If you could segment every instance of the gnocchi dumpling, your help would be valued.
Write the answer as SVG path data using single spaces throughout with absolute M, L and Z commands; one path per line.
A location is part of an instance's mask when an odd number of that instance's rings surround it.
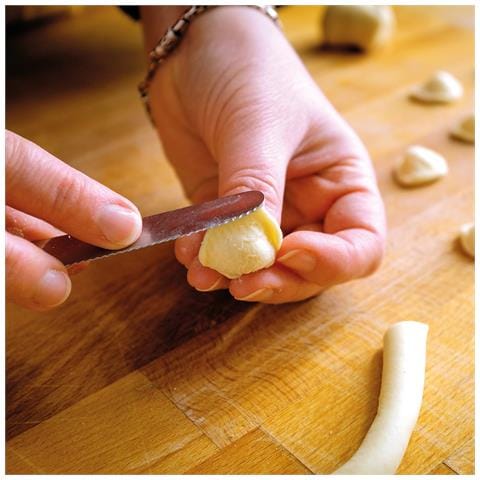
M 213 269 L 230 279 L 234 279 L 246 274 L 271 266 L 275 262 L 276 254 L 282 244 L 282 232 L 276 220 L 262 206 L 251 213 L 229 223 L 209 229 L 204 236 L 199 253 L 199 260 L 202 265 Z

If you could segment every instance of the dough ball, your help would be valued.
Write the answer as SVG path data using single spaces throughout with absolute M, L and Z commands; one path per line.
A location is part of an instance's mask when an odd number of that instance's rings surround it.
M 475 143 L 475 115 L 472 114 L 460 122 L 459 124 L 451 133 L 453 137 L 462 141 L 470 143 Z
M 473 222 L 468 224 L 461 225 L 459 239 L 460 239 L 460 243 L 465 253 L 466 253 L 473 258 L 475 257 L 475 227 Z
M 323 19 L 324 39 L 325 43 L 333 46 L 348 47 L 354 47 L 364 50 L 369 50 L 383 46 L 390 40 L 393 35 L 395 27 L 395 19 L 392 8 L 387 6 L 345 5 L 334 5 L 327 7 Z
M 255 211 L 236 220 L 208 230 L 202 242 L 199 254 L 199 260 L 202 265 L 213 269 L 230 279 L 234 279 L 246 274 L 271 266 L 275 262 L 276 254 L 280 247 L 282 240 L 282 233 L 277 221 L 261 206 Z
M 444 176 L 448 173 L 448 166 L 446 160 L 439 153 L 424 147 L 415 145 L 408 148 L 400 164 L 395 168 L 394 173 L 396 179 L 402 186 L 415 186 L 430 183 Z
M 427 103 L 449 103 L 457 100 L 463 96 L 463 88 L 460 82 L 451 74 L 445 71 L 437 71 L 427 82 L 414 90 L 411 95 L 416 100 Z

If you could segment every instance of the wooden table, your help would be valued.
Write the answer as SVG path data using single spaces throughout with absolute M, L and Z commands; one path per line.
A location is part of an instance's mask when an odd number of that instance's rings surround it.
M 314 299 L 296 304 L 273 306 L 236 302 L 226 293 L 198 293 L 188 286 L 183 268 L 175 262 L 170 244 L 100 261 L 73 279 L 73 296 L 64 306 L 48 314 L 33 313 L 7 305 L 7 472 L 20 473 L 330 473 L 354 453 L 374 417 L 380 387 L 382 336 L 391 323 L 412 318 L 430 324 L 426 381 L 422 411 L 399 473 L 474 473 L 474 369 L 473 262 L 461 252 L 456 241 L 459 225 L 473 219 L 473 191 L 474 147 L 449 139 L 448 131 L 473 108 L 474 66 L 473 7 L 397 7 L 398 30 L 393 47 L 371 56 L 329 52 L 318 49 L 320 7 L 288 7 L 281 12 L 285 30 L 321 88 L 363 138 L 373 157 L 388 213 L 389 227 L 388 253 L 381 269 L 372 277 L 336 287 Z M 85 14 L 38 27 L 8 39 L 7 126 L 45 147 L 57 156 L 133 200 L 145 215 L 185 205 L 185 198 L 141 107 L 135 87 L 143 72 L 140 28 L 112 7 L 87 8 Z M 451 171 L 445 179 L 427 187 L 410 190 L 400 189 L 392 180 L 391 169 L 406 147 L 414 142 L 433 148 L 447 157 Z M 447 69 L 462 81 L 466 95 L 454 105 L 429 107 L 407 101 L 409 90 L 439 68 Z

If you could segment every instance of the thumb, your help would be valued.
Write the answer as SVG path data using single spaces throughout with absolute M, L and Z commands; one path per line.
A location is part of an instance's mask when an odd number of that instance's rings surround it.
M 218 193 L 219 197 L 236 194 L 249 190 L 257 190 L 263 192 L 265 199 L 265 208 L 277 221 L 280 226 L 281 220 L 283 199 L 287 166 L 291 156 L 284 144 L 279 141 L 274 129 L 264 133 L 264 129 L 256 128 L 247 128 L 236 122 L 235 127 L 221 136 L 222 141 L 220 147 L 214 150 L 215 159 L 218 163 Z M 189 236 L 177 240 L 175 246 L 175 252 L 177 259 L 189 269 L 188 281 L 192 286 L 203 291 L 219 288 L 224 288 L 224 283 L 220 282 L 220 275 L 216 272 L 212 277 L 213 270 L 202 267 L 195 259 L 199 252 L 202 236 Z
M 287 168 L 292 152 L 276 128 L 263 128 L 262 122 L 235 122 L 223 137 L 222 145 L 216 150 L 218 164 L 219 184 L 219 196 L 231 195 L 249 190 L 259 190 L 265 195 L 265 208 L 280 222 L 281 218 Z
M 46 310 L 64 302 L 71 292 L 71 283 L 66 270 L 62 263 L 28 241 L 20 237 L 6 232 L 5 239 L 5 261 L 6 299 L 22 306 L 35 310 Z

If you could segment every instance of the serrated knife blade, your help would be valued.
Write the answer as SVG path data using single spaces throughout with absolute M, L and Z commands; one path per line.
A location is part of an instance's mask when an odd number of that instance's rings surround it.
M 84 261 L 88 261 L 129 252 L 169 241 L 227 223 L 255 210 L 264 202 L 264 195 L 258 191 L 249 191 L 238 194 L 224 197 L 197 205 L 186 207 L 171 211 L 161 213 L 143 218 L 143 226 L 141 235 L 134 243 L 127 247 L 117 250 L 109 250 L 86 243 L 68 235 L 61 236 L 35 243 L 46 252 L 60 260 L 67 267 Z

